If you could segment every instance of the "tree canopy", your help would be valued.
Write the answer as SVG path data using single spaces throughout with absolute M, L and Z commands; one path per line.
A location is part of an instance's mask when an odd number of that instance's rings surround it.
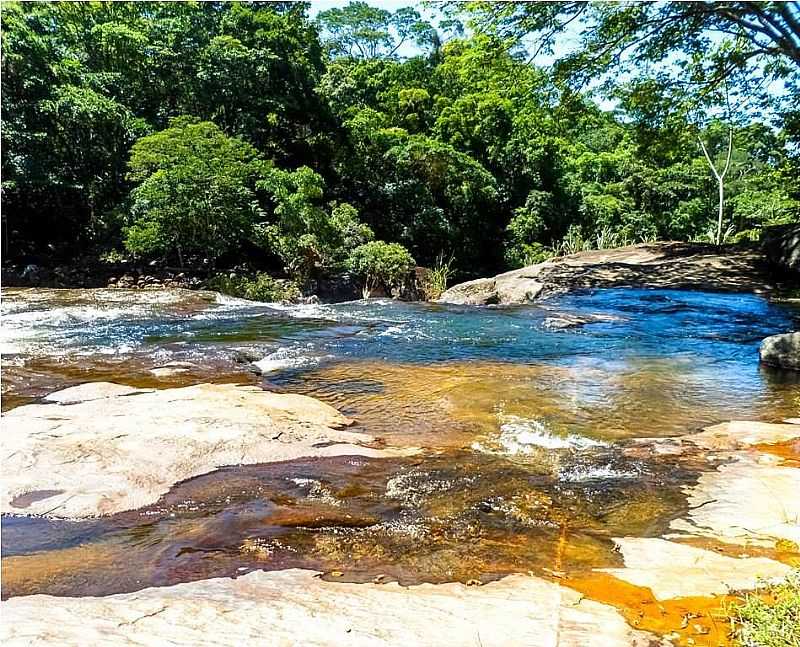
M 451 2 L 436 25 L 411 6 L 393 12 L 358 0 L 310 17 L 308 3 L 2 3 L 2 190 L 6 258 L 61 258 L 116 249 L 146 259 L 219 264 L 247 261 L 262 269 L 304 279 L 361 267 L 368 251 L 397 249 L 369 243 L 399 244 L 422 265 L 453 256 L 453 269 L 465 277 L 529 263 L 563 251 L 658 239 L 715 240 L 721 206 L 723 240 L 755 240 L 766 226 L 799 220 L 798 157 L 800 114 L 797 99 L 800 41 L 796 3 L 548 3 Z M 724 168 L 731 142 L 723 203 L 711 167 Z M 555 46 L 572 34 L 575 47 Z

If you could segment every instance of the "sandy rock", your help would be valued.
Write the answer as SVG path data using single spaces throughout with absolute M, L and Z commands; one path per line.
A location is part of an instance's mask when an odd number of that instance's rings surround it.
M 169 363 L 150 369 L 149 372 L 155 376 L 161 378 L 184 374 L 194 369 L 199 368 L 195 364 L 188 362 L 169 362 Z
M 759 351 L 759 356 L 762 363 L 774 367 L 800 371 L 800 332 L 789 333 L 776 335 L 765 338 L 762 342 Z
M 174 483 L 229 465 L 251 464 L 314 456 L 357 454 L 373 456 L 407 454 L 414 450 L 376 450 L 359 445 L 372 440 L 370 436 L 343 430 L 351 421 L 329 406 L 305 395 L 268 393 L 256 387 L 206 384 L 166 390 L 139 390 L 106 382 L 69 388 L 49 396 L 53 403 L 20 406 L 4 414 L 3 434 L 0 443 L 4 457 L 4 488 L 0 496 L 0 511 L 57 517 L 92 517 L 141 507 L 157 501 Z M 23 509 L 10 505 L 20 498 L 32 502 Z M 41 498 L 37 493 L 57 493 Z
M 762 255 L 757 251 L 721 249 L 715 246 L 685 243 L 657 243 L 637 245 L 608 250 L 594 250 L 554 259 L 488 278 L 477 279 L 451 287 L 438 300 L 444 303 L 480 305 L 495 304 L 520 304 L 575 289 L 630 286 L 638 287 L 700 289 L 731 291 L 762 291 L 770 288 L 771 276 L 764 264 Z
M 55 403 L 64 405 L 129 395 L 144 392 L 140 389 L 129 386 L 106 382 L 90 382 L 70 387 L 47 395 L 42 399 L 48 402 Z
M 686 437 L 687 441 L 708 450 L 733 450 L 759 444 L 771 444 L 785 442 L 800 437 L 800 426 L 787 423 L 783 424 L 767 423 L 752 421 L 731 421 L 709 427 L 698 433 Z
M 430 645 L 469 646 L 584 647 L 645 646 L 655 637 L 630 628 L 614 608 L 585 599 L 578 593 L 535 577 L 513 576 L 477 588 L 456 584 L 411 586 L 337 583 L 320 581 L 313 572 L 294 569 L 277 572 L 253 572 L 236 579 L 219 578 L 99 598 L 59 598 L 42 595 L 13 598 L 3 604 L 2 643 L 7 646 L 54 645 L 88 647 L 114 645 L 213 645 L 237 647 L 248 644 L 323 646 Z
M 722 555 L 715 552 L 658 538 L 637 538 L 630 537 L 613 539 L 624 558 L 625 568 L 601 569 L 620 579 L 638 586 L 650 588 L 657 599 L 662 600 L 679 597 L 724 594 L 734 590 L 754 589 L 760 579 L 774 580 L 784 578 L 791 570 L 790 566 L 765 558 L 735 558 Z
M 730 543 L 772 546 L 776 539 L 785 539 L 800 544 L 800 469 L 773 464 L 771 460 L 779 460 L 767 456 L 765 461 L 756 455 L 738 456 L 735 461 L 721 465 L 714 471 L 702 474 L 696 486 L 686 489 L 690 510 L 687 519 L 672 522 L 671 527 L 676 530 L 714 537 Z

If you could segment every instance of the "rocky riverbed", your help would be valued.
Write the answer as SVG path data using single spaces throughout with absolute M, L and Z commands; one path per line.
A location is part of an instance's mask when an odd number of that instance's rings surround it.
M 33 291 L 4 295 L 4 431 L 1 442 L 7 478 L 3 494 L 3 644 L 196 644 L 212 635 L 217 645 L 269 639 L 272 644 L 720 645 L 731 639 L 722 608 L 759 581 L 784 577 L 800 558 L 800 425 L 783 421 L 797 418 L 800 385 L 790 374 L 758 366 L 758 341 L 789 326 L 795 311 L 753 296 L 663 291 L 597 291 L 521 308 L 483 309 L 373 301 L 333 306 L 281 306 L 240 302 L 197 292 Z

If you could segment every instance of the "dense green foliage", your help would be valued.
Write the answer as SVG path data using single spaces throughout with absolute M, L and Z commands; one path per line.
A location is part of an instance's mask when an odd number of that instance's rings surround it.
M 382 241 L 373 241 L 359 246 L 351 253 L 349 261 L 349 268 L 356 276 L 362 278 L 365 296 L 369 296 L 375 288 L 381 287 L 388 292 L 392 286 L 396 285 L 404 279 L 414 267 L 415 261 L 404 247 L 396 243 L 386 243 Z
M 735 630 L 736 643 L 746 647 L 797 647 L 800 643 L 800 570 L 794 569 L 782 582 L 766 585 L 754 593 L 746 595 L 744 604 L 731 608 L 731 617 Z
M 705 3 L 636 5 L 465 3 L 435 29 L 412 8 L 391 12 L 359 2 L 320 13 L 313 21 L 303 3 L 141 3 L 4 3 L 2 8 L 3 220 L 6 258 L 38 259 L 123 249 L 144 259 L 226 266 L 247 262 L 258 269 L 286 273 L 300 280 L 366 266 L 365 250 L 396 249 L 371 243 L 376 239 L 404 246 L 417 262 L 431 266 L 443 253 L 462 277 L 542 260 L 554 253 L 656 239 L 709 239 L 716 231 L 717 185 L 698 143 L 702 140 L 717 163 L 724 157 L 731 128 L 733 145 L 722 219 L 727 240 L 756 239 L 765 225 L 798 220 L 800 195 L 797 183 L 800 114 L 796 105 L 796 34 L 775 40 Z M 587 26 L 580 46 L 546 69 L 531 55 L 547 49 L 573 17 Z M 616 102 L 616 110 L 603 110 L 596 101 L 598 91 Z M 777 3 L 764 3 L 771 19 L 784 13 Z M 656 73 L 647 73 L 643 63 L 661 64 Z M 412 42 L 418 55 L 401 59 Z M 600 86 L 585 86 L 589 78 L 603 78 Z M 776 93 L 764 81 L 783 83 Z
M 253 146 L 235 138 L 227 137 L 214 123 L 175 119 L 169 128 L 139 139 L 131 149 L 129 179 L 140 184 L 131 192 L 131 225 L 125 229 L 124 244 L 129 251 L 144 254 L 166 254 L 176 250 L 183 264 L 182 252 L 208 255 L 215 259 L 249 236 L 259 218 L 256 184 L 267 171 Z
M 206 283 L 206 288 L 239 298 L 270 303 L 277 302 L 295 302 L 301 297 L 301 292 L 297 284 L 291 281 L 276 279 L 265 273 L 256 273 L 253 277 L 242 276 L 232 273 L 228 274 L 220 273 L 210 278 Z

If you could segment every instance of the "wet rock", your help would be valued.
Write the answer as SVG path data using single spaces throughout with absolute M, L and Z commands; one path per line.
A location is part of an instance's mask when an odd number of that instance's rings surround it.
M 561 313 L 545 318 L 542 324 L 546 328 L 556 330 L 578 328 L 590 323 L 608 322 L 619 321 L 620 319 L 611 315 L 595 314 L 590 314 L 576 315 L 569 313 Z
M 472 588 L 459 583 L 402 587 L 395 583 L 359 584 L 321 580 L 316 572 L 293 569 L 273 572 L 255 571 L 234 579 L 219 578 L 104 597 L 65 598 L 42 595 L 13 598 L 2 604 L 3 620 L 0 636 L 4 645 L 54 644 L 92 646 L 159 644 L 167 642 L 185 645 L 207 644 L 211 635 L 216 645 L 237 646 L 267 637 L 270 645 L 348 646 L 413 645 L 564 647 L 644 647 L 656 639 L 653 635 L 631 628 L 614 608 L 584 598 L 580 593 L 537 578 L 518 575 Z M 263 551 L 267 560 L 270 547 L 251 544 L 244 550 Z
M 234 350 L 232 356 L 233 361 L 238 364 L 247 364 L 259 361 L 264 358 L 264 352 L 253 349 L 243 348 Z
M 776 335 L 768 337 L 762 341 L 759 351 L 760 361 L 767 365 L 779 368 L 800 371 L 800 332 L 789 333 Z
M 143 392 L 142 390 L 129 386 L 107 382 L 90 382 L 67 388 L 44 396 L 43 401 L 64 405 L 80 403 L 81 402 L 88 402 L 101 399 L 119 397 Z
M 686 437 L 685 441 L 708 450 L 731 450 L 745 448 L 760 444 L 777 443 L 785 442 L 800 437 L 800 427 L 787 422 L 783 424 L 752 421 L 730 421 L 709 427 L 700 432 Z
M 254 464 L 310 456 L 330 456 L 348 454 L 375 456 L 409 454 L 411 450 L 375 450 L 355 443 L 371 442 L 371 436 L 342 430 L 352 422 L 330 406 L 306 396 L 265 392 L 256 387 L 206 384 L 165 390 L 142 390 L 111 383 L 91 383 L 50 394 L 47 403 L 20 406 L 4 414 L 4 427 L 0 445 L 5 456 L 5 486 L 0 496 L 0 511 L 12 513 L 11 500 L 28 492 L 44 490 L 64 490 L 61 494 L 28 505 L 25 513 L 76 518 L 98 516 L 136 508 L 153 503 L 175 483 L 229 465 Z
M 772 277 L 764 262 L 762 254 L 755 250 L 743 249 L 721 249 L 715 246 L 684 243 L 657 243 L 637 245 L 617 249 L 589 251 L 550 260 L 488 278 L 478 279 L 454 286 L 446 291 L 438 301 L 446 303 L 480 305 L 528 303 L 551 295 L 578 289 L 605 287 L 640 287 L 694 289 L 707 289 L 721 291 L 764 291 L 771 288 Z
M 187 373 L 200 367 L 190 362 L 170 362 L 162 366 L 155 367 L 149 370 L 150 373 L 157 377 L 161 378 L 170 377 Z

